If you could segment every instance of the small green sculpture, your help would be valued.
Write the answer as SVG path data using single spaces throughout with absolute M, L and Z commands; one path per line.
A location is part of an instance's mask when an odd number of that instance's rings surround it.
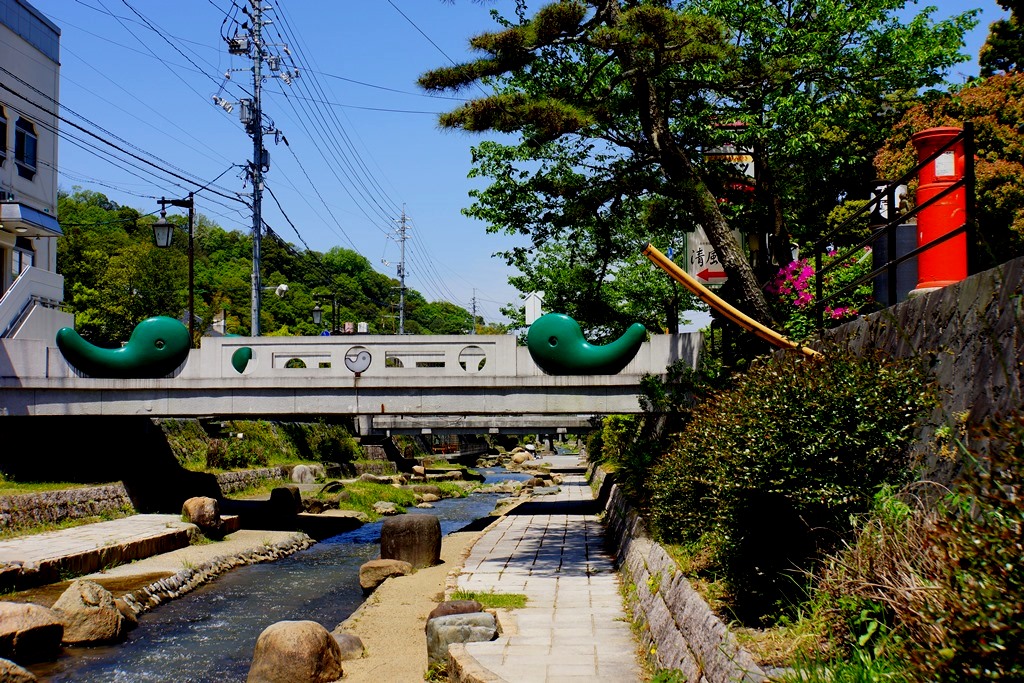
M 251 347 L 240 347 L 232 354 L 231 361 L 232 365 L 239 374 L 243 374 L 249 362 L 253 356 L 253 352 Z
M 185 325 L 173 318 L 158 316 L 143 320 L 134 329 L 127 343 L 122 348 L 110 349 L 98 347 L 85 340 L 77 331 L 70 327 L 61 328 L 56 334 L 56 343 L 67 362 L 84 375 L 97 378 L 158 378 L 167 376 L 187 359 L 190 347 L 189 333 Z
M 553 375 L 615 374 L 622 370 L 635 356 L 646 337 L 646 328 L 640 323 L 632 324 L 620 338 L 605 345 L 592 345 L 587 342 L 578 323 L 565 314 L 550 313 L 540 317 L 531 324 L 527 337 L 527 345 L 533 359 L 542 370 Z

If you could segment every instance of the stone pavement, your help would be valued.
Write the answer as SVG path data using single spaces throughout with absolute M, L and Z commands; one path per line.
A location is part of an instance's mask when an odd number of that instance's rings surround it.
M 159 514 L 138 514 L 120 519 L 83 525 L 75 527 L 8 539 L 0 542 L 0 583 L 8 588 L 19 588 L 59 581 L 64 575 L 79 575 L 188 546 L 194 525 L 181 522 L 181 515 Z
M 535 498 L 512 509 L 489 527 L 475 543 L 456 580 L 457 588 L 469 591 L 486 591 L 527 594 L 527 606 L 501 615 L 503 634 L 495 641 L 453 645 L 449 650 L 464 680 L 492 683 L 591 682 L 625 683 L 643 680 L 634 641 L 620 591 L 620 580 L 604 544 L 604 527 L 597 515 L 601 511 L 575 456 L 545 457 L 553 471 L 567 471 L 557 494 Z

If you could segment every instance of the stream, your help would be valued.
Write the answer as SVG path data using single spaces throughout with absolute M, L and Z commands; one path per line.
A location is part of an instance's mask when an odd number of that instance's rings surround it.
M 245 681 L 258 635 L 268 626 L 281 620 L 312 620 L 331 631 L 357 609 L 365 599 L 357 577 L 360 565 L 379 556 L 381 521 L 320 541 L 311 547 L 276 561 L 238 567 L 193 591 L 143 614 L 125 642 L 112 646 L 66 649 L 61 657 L 43 670 L 32 667 L 40 681 L 73 681 L 77 683 L 221 683 Z M 409 514 L 433 514 L 439 518 L 443 537 L 492 512 L 500 495 L 483 493 L 437 501 L 432 509 L 409 508 Z M 478 470 L 486 476 L 485 483 L 525 479 L 531 476 L 496 468 Z

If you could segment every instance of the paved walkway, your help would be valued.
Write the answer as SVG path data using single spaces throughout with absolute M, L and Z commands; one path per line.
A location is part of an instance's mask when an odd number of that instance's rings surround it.
M 79 575 L 188 546 L 190 531 L 195 525 L 182 523 L 180 515 L 160 514 L 137 514 L 125 518 L 8 539 L 0 542 L 0 584 L 6 589 L 20 589 L 42 584 L 56 582 L 66 575 Z
M 459 661 L 481 681 L 505 681 L 519 683 L 602 681 L 620 683 L 642 680 L 636 647 L 622 600 L 619 577 L 604 547 L 604 528 L 596 514 L 601 511 L 583 474 L 566 474 L 559 493 L 519 505 L 494 523 L 474 545 L 457 580 L 458 588 L 471 591 L 489 591 L 527 594 L 527 607 L 510 611 L 515 624 L 502 624 L 506 632 L 496 641 L 465 644 L 464 653 L 476 661 Z M 579 465 L 575 456 L 558 456 L 545 458 L 555 468 Z

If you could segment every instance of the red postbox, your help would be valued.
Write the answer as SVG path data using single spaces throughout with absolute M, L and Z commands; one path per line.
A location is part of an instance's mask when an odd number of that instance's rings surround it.
M 919 254 L 917 258 L 918 283 L 915 290 L 942 288 L 967 278 L 967 247 L 966 234 L 961 233 Z M 967 219 L 965 187 L 961 186 L 923 209 L 917 215 L 917 245 L 920 247 L 964 225 Z M 964 174 L 964 145 L 961 139 L 920 170 L 915 202 L 919 207 L 962 179 Z M 954 127 L 936 127 L 917 132 L 912 139 L 921 163 L 964 131 Z

